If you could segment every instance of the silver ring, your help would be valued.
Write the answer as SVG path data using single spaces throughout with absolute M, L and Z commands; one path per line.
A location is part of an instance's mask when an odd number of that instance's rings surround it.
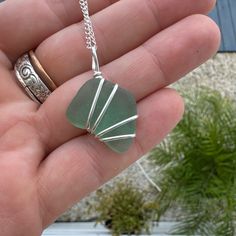
M 16 63 L 14 67 L 17 80 L 18 80 L 31 99 L 40 104 L 44 103 L 45 101 L 51 93 L 50 89 L 49 89 L 36 72 L 33 67 L 30 61 L 29 54 L 25 54 L 19 58 Z

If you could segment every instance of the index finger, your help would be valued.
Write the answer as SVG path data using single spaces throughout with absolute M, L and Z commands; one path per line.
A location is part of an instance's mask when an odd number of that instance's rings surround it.
M 0 49 L 5 52 L 12 61 L 15 61 L 19 56 L 40 44 L 45 39 L 51 35 L 67 26 L 82 20 L 82 16 L 78 0 L 42 0 L 38 1 L 32 0 L 26 0 L 22 1 L 16 0 L 8 0 L 0 4 Z M 91 14 L 95 13 L 119 0 L 88 0 L 90 8 Z

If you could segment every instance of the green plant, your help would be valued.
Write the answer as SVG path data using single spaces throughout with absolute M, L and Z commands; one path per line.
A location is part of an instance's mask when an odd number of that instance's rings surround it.
M 190 235 L 198 234 L 200 235 L 233 236 L 235 232 L 236 194 L 236 107 L 235 102 L 215 91 L 205 88 L 201 88 L 195 92 L 189 91 L 184 93 L 186 100 L 186 111 L 182 121 L 167 139 L 151 152 L 151 158 L 160 168 L 158 173 L 159 183 L 161 177 L 162 187 L 162 192 L 158 195 L 157 199 L 160 205 L 159 211 L 159 215 L 163 215 L 166 211 L 176 205 L 181 208 L 179 220 L 180 222 L 173 231 L 173 234 Z
M 106 225 L 112 231 L 113 235 L 128 234 L 134 234 L 138 235 L 144 232 L 148 233 L 157 207 L 155 202 L 147 202 L 145 199 L 145 194 L 142 192 L 131 183 L 129 182 L 118 182 L 115 186 L 109 187 L 102 190 L 98 190 L 96 194 L 98 199 L 97 203 L 91 209 L 98 212 L 98 217 L 97 222 L 100 222 Z

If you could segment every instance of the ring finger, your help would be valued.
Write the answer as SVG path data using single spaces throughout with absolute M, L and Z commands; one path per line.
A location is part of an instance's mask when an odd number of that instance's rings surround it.
M 38 1 L 32 0 L 16 1 L 9 1 L 7 0 L 0 4 L 0 103 L 14 101 L 20 102 L 25 101 L 30 101 L 24 90 L 19 88 L 12 70 L 12 64 L 24 53 L 34 48 L 47 38 L 56 32 L 74 23 L 82 20 L 82 15 L 79 7 L 78 0 L 66 0 L 68 1 L 60 0 L 42 0 Z M 109 6 L 119 0 L 88 0 L 91 12 L 93 14 Z

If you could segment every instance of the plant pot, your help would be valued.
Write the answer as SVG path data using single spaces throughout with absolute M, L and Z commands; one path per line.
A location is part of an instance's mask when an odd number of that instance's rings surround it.
M 90 223 L 56 223 L 52 225 L 47 229 L 44 232 L 42 236 L 53 236 L 51 235 L 58 236 L 106 236 L 111 235 L 110 230 L 105 227 L 104 225 L 100 224 L 99 223 L 96 227 L 95 225 L 95 221 Z M 175 226 L 176 222 L 161 222 L 157 224 L 154 225 L 157 225 L 153 227 L 150 234 L 152 236 L 166 236 L 170 235 L 169 233 L 174 226 Z M 140 236 L 146 236 L 148 235 L 144 234 Z M 185 236 L 183 235 L 177 235 L 180 236 Z

